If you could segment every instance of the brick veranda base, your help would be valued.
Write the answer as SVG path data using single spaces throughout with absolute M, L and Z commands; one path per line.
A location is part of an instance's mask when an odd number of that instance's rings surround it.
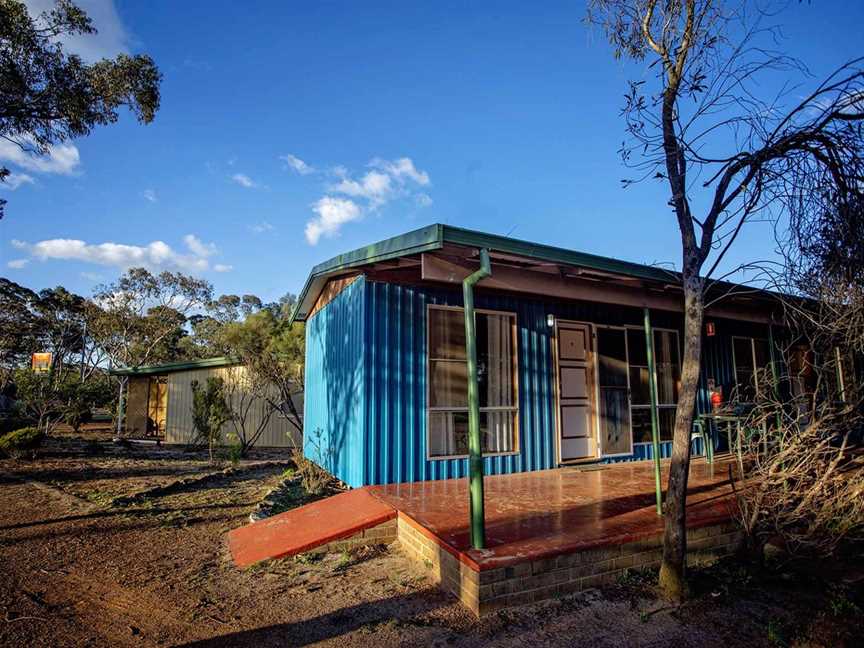
M 614 581 L 628 569 L 657 568 L 664 522 L 656 513 L 653 468 L 646 462 L 631 463 L 590 469 L 570 468 L 492 476 L 484 480 L 485 501 L 486 549 L 472 549 L 470 540 L 467 479 L 456 479 L 365 487 L 330 497 L 229 532 L 229 546 L 236 565 L 243 568 L 260 561 L 306 552 L 342 551 L 363 545 L 383 544 L 398 540 L 409 557 L 421 565 L 433 579 L 478 615 L 500 608 L 547 599 Z M 710 464 L 697 460 L 691 464 L 688 483 L 687 510 L 689 563 L 707 563 L 736 549 L 741 537 L 731 520 L 734 504 L 729 475 L 733 460 L 727 457 Z M 668 462 L 663 462 L 661 480 L 668 481 Z
M 420 565 L 441 588 L 453 594 L 476 615 L 481 616 L 502 608 L 526 604 L 570 594 L 584 589 L 612 583 L 628 570 L 660 567 L 662 536 L 612 546 L 573 552 L 492 569 L 477 570 L 443 547 L 423 527 L 401 513 L 398 519 L 398 539 L 407 556 Z M 735 523 L 727 522 L 688 530 L 688 565 L 709 564 L 737 550 L 742 538 Z

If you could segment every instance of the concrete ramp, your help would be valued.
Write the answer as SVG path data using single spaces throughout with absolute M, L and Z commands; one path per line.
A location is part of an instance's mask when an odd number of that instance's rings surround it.
M 397 514 L 396 509 L 374 496 L 364 487 L 335 495 L 233 530 L 228 535 L 229 548 L 235 564 L 242 569 L 264 560 L 275 559 L 302 553 L 334 541 L 349 537 L 395 518 Z

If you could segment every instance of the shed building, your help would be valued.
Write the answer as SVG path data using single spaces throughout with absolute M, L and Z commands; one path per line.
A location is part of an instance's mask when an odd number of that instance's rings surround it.
M 467 365 L 461 281 L 479 267 L 480 250 L 488 250 L 492 273 L 475 287 L 477 360 L 484 473 L 488 475 L 548 469 L 573 463 L 653 459 L 651 403 L 649 397 L 648 336 L 655 361 L 660 455 L 669 456 L 678 393 L 683 335 L 681 276 L 669 270 L 439 224 L 435 224 L 336 257 L 313 268 L 292 317 L 306 322 L 305 429 L 303 453 L 351 486 L 459 478 L 467 475 Z M 709 412 L 711 396 L 759 390 L 759 373 L 773 362 L 775 369 L 784 363 L 772 341 L 782 328 L 778 295 L 718 282 L 711 290 L 703 335 L 703 357 L 697 401 L 699 412 Z M 705 451 L 701 438 L 693 438 L 693 453 Z M 719 448 L 726 439 L 712 438 L 711 443 Z
M 227 401 L 235 412 L 243 412 L 245 429 L 252 432 L 263 425 L 263 430 L 254 447 L 287 448 L 299 448 L 302 444 L 300 426 L 272 407 L 264 398 L 250 393 L 246 368 L 235 359 L 223 357 L 112 370 L 112 374 L 126 377 L 128 386 L 124 409 L 126 436 L 130 438 L 153 438 L 169 444 L 191 444 L 196 437 L 192 416 L 193 380 L 204 386 L 210 377 L 220 377 L 225 381 Z M 226 439 L 234 430 L 233 424 L 229 423 L 222 428 Z M 302 411 L 302 395 L 295 396 L 297 411 Z M 278 393 L 274 386 L 271 396 L 278 402 Z

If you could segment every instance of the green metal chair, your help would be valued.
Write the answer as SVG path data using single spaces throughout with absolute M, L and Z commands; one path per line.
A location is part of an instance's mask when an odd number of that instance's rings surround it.
M 691 434 L 691 443 L 694 438 L 701 438 L 703 443 L 704 452 L 708 464 L 713 464 L 714 456 L 713 440 L 712 435 L 710 432 L 710 426 L 706 426 L 702 420 L 696 418 L 693 422 L 693 430 Z

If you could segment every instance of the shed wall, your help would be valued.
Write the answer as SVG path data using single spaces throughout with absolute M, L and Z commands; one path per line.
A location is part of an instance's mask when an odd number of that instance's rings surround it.
M 242 366 L 206 368 L 171 373 L 166 375 L 168 387 L 165 443 L 187 444 L 194 438 L 194 427 L 192 419 L 192 404 L 193 400 L 191 383 L 196 380 L 203 386 L 209 377 L 221 377 L 228 384 L 237 384 L 237 390 L 230 399 L 232 407 L 237 411 L 247 396 L 243 394 L 242 384 L 246 369 Z M 270 417 L 265 430 L 254 447 L 300 447 L 301 443 L 297 429 L 284 417 L 275 412 Z M 259 422 L 266 416 L 267 406 L 263 400 L 255 399 L 249 409 L 246 421 L 247 435 L 256 428 Z M 229 423 L 222 428 L 224 436 L 234 432 L 234 426 Z M 303 403 L 298 403 L 301 412 Z
M 306 344 L 304 434 L 303 446 L 305 455 L 351 486 L 362 486 L 365 482 L 364 427 L 366 402 L 363 397 L 366 377 L 363 354 L 365 329 L 364 312 L 366 300 L 366 279 L 362 276 L 345 288 L 306 322 Z

